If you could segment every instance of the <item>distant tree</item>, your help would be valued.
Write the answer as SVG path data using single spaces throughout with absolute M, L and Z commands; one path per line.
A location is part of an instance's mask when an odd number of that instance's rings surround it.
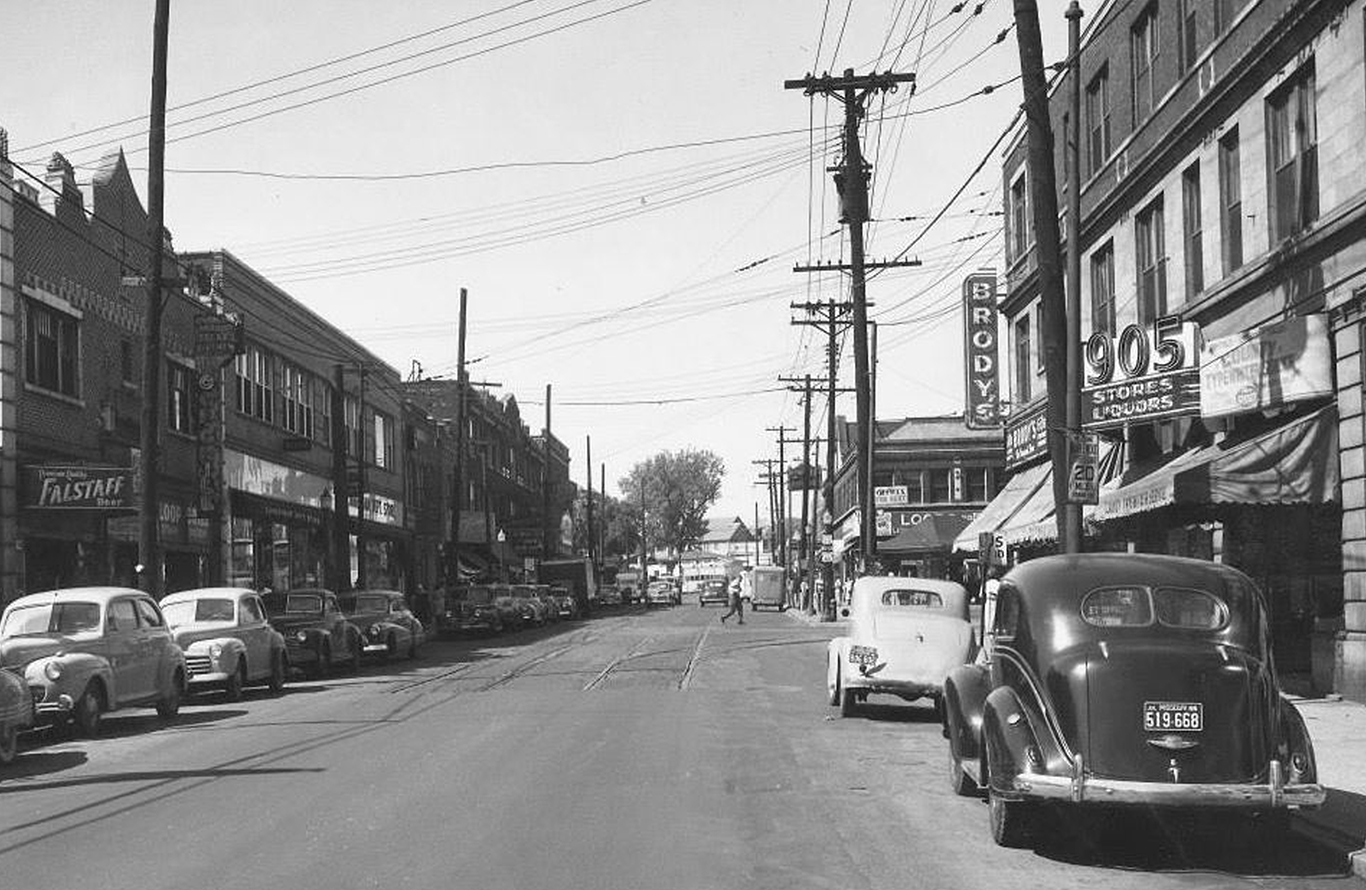
M 625 502 L 638 512 L 642 500 L 646 514 L 646 531 L 651 547 L 662 546 L 675 555 L 697 544 L 707 529 L 706 514 L 719 495 L 725 468 L 721 458 L 708 450 L 685 449 L 675 452 L 662 452 L 635 466 L 619 483 Z
M 593 525 L 598 541 L 602 548 L 601 556 L 634 556 L 639 550 L 639 510 L 629 504 L 595 490 L 593 494 Z M 587 489 L 581 489 L 572 506 L 572 513 L 574 524 L 574 552 L 587 554 L 588 548 Z

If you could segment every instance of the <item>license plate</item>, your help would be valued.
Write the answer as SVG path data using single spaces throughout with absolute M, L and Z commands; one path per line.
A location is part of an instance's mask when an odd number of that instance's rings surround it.
M 850 647 L 848 655 L 848 659 L 850 663 L 866 666 L 872 666 L 876 664 L 878 655 L 877 648 L 859 645 L 855 645 Z
M 1143 708 L 1144 731 L 1199 732 L 1203 730 L 1203 704 L 1194 702 L 1145 702 Z

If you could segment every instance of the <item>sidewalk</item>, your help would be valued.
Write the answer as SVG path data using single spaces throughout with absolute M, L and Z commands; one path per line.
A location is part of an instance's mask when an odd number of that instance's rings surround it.
M 1298 829 L 1328 846 L 1343 852 L 1357 876 L 1366 879 L 1366 705 L 1344 700 L 1334 696 L 1319 698 L 1290 696 L 1304 719 L 1315 750 L 1319 781 L 1328 789 L 1327 801 L 1321 809 L 1296 813 L 1295 824 Z M 838 634 L 848 623 L 847 619 L 824 623 L 818 615 L 812 615 L 790 608 L 785 614 L 807 625 L 828 627 Z

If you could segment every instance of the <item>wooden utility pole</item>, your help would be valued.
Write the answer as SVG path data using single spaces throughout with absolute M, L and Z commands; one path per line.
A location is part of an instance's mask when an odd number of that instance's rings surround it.
M 804 377 L 803 414 L 802 478 L 802 503 L 800 545 L 801 563 L 809 572 L 812 560 L 811 538 L 809 534 L 810 469 L 811 411 L 811 375 L 807 373 Z M 808 585 L 807 593 L 800 605 L 804 611 L 809 609 L 809 599 L 812 587 Z
M 453 494 L 451 508 L 451 531 L 447 549 L 447 572 L 448 584 L 453 586 L 459 583 L 460 576 L 459 555 L 462 510 L 465 481 L 463 471 L 465 455 L 465 394 L 466 390 L 465 367 L 467 289 L 462 286 L 459 297 L 455 418 L 456 436 L 455 456 L 453 467 Z M 549 425 L 549 409 L 547 405 L 547 428 Z
M 594 562 L 595 547 L 594 540 L 593 481 L 591 451 L 591 435 L 586 437 L 587 498 L 587 555 L 590 562 Z
M 1068 535 L 1067 482 L 1067 427 L 1068 351 L 1058 217 L 1056 177 L 1053 161 L 1054 140 L 1049 114 L 1047 86 L 1036 2 L 1032 0 L 1014 0 L 1014 11 L 1023 85 L 1028 153 L 1029 190 L 1035 234 L 1035 252 L 1042 310 L 1041 340 L 1046 374 L 1046 418 L 1059 542 L 1066 542 Z
M 163 299 L 165 131 L 169 18 L 169 0 L 157 0 L 154 21 L 153 68 L 149 137 L 148 208 L 148 242 L 151 252 L 145 311 L 146 337 L 145 341 L 139 463 L 142 487 L 139 517 L 139 557 L 142 568 L 141 588 L 159 600 L 164 590 L 164 573 L 159 532 L 160 451 L 162 356 L 162 321 Z
M 365 531 L 367 488 L 366 460 L 365 447 L 366 437 L 364 433 L 367 369 L 363 363 L 358 363 L 359 391 L 357 415 L 358 427 L 355 474 L 357 497 L 357 513 L 355 525 L 356 535 L 356 556 L 357 568 L 355 582 L 355 588 L 364 589 L 368 586 L 368 569 L 367 546 Z M 377 449 L 383 446 L 377 440 L 375 444 Z
M 603 500 L 604 514 L 599 523 L 598 544 L 598 549 L 599 559 L 605 561 L 606 529 L 605 469 L 605 462 L 600 463 L 599 490 L 599 497 Z
M 876 529 L 876 502 L 874 496 L 876 451 L 876 376 L 877 354 L 877 322 L 869 322 L 870 348 L 869 377 L 869 421 L 867 427 L 862 429 L 863 439 L 860 450 L 866 453 L 867 474 L 863 477 L 866 489 L 861 495 L 862 502 L 871 513 L 871 518 L 865 521 L 864 529 L 871 531 L 865 547 L 865 551 L 867 571 L 872 571 L 876 561 L 877 546 Z
M 1080 23 L 1083 13 L 1077 0 L 1072 0 L 1067 10 L 1069 49 L 1069 113 L 1070 123 L 1066 137 L 1068 196 L 1066 303 L 1066 347 L 1067 367 L 1066 430 L 1068 444 L 1075 448 L 1081 445 L 1081 314 L 1080 201 L 1081 179 L 1080 172 L 1081 114 Z M 1082 506 L 1069 500 L 1059 511 L 1064 523 L 1059 527 L 1064 553 L 1080 553 L 1082 548 Z
M 779 552 L 784 573 L 783 582 L 786 591 L 787 574 L 789 561 L 787 523 L 788 506 L 787 495 L 788 488 L 785 478 L 786 471 L 785 448 L 786 440 L 785 435 L 791 428 L 781 426 L 767 428 L 767 431 L 776 433 L 779 452 L 778 463 L 778 474 L 774 480 L 777 486 L 775 502 L 777 517 L 776 529 L 781 542 Z
M 349 590 L 350 540 L 350 515 L 349 511 L 350 483 L 348 476 L 348 446 L 345 416 L 345 366 L 338 362 L 333 367 L 333 383 L 331 395 L 331 433 L 333 458 L 332 467 L 334 492 L 330 543 L 328 555 L 328 587 L 334 591 Z
M 555 550 L 551 518 L 550 473 L 552 452 L 551 445 L 551 419 L 552 385 L 546 383 L 545 394 L 545 420 L 543 433 L 544 453 L 544 461 L 542 477 L 542 559 L 548 559 Z
M 869 396 L 866 283 L 863 228 L 868 218 L 868 179 L 871 168 L 862 157 L 858 130 L 867 97 L 878 92 L 895 90 L 900 83 L 915 83 L 915 74 L 877 74 L 856 76 L 850 67 L 841 77 L 807 75 L 804 79 L 784 81 L 785 89 L 801 89 L 808 96 L 818 93 L 836 98 L 845 105 L 844 163 L 833 171 L 841 206 L 841 221 L 848 225 L 850 245 L 851 298 L 853 305 L 855 380 L 858 429 L 867 431 L 871 422 L 871 405 Z M 868 479 L 871 474 L 871 454 L 864 453 L 857 466 L 857 489 L 860 502 L 860 550 L 865 566 L 871 557 L 875 541 L 871 502 L 865 500 L 868 496 Z

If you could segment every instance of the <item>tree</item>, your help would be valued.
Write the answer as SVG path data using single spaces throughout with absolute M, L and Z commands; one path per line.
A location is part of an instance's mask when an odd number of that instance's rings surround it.
M 637 506 L 603 494 L 595 490 L 593 494 L 594 528 L 603 547 L 599 557 L 614 556 L 634 557 L 639 547 L 639 510 Z M 587 489 L 581 489 L 571 508 L 574 525 L 574 552 L 579 553 L 588 553 Z
M 707 450 L 684 449 L 677 452 L 662 452 L 637 465 L 619 482 L 625 503 L 638 512 L 643 494 L 648 540 L 652 546 L 662 546 L 675 555 L 698 543 L 707 528 L 705 515 L 718 496 L 725 470 L 721 457 Z

